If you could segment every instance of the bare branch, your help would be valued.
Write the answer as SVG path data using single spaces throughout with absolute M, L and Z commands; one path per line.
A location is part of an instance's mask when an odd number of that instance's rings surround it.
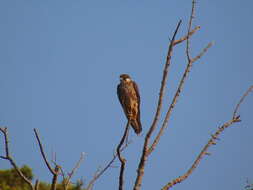
M 34 132 L 39 145 L 41 154 L 45 163 L 46 164 L 48 169 L 51 173 L 53 176 L 51 186 L 51 190 L 56 190 L 56 187 L 58 176 L 60 172 L 61 166 L 60 166 L 55 163 L 55 168 L 53 169 L 49 163 L 44 152 L 44 151 L 41 141 L 39 137 L 39 135 L 36 129 L 34 127 Z
M 9 151 L 9 147 L 8 132 L 7 128 L 0 128 L 0 130 L 3 134 L 4 135 L 5 151 L 5 156 L 1 156 L 2 159 L 4 159 L 8 160 L 18 174 L 29 186 L 31 190 L 34 190 L 33 184 L 32 183 L 22 172 L 17 165 L 14 160 L 11 156 Z
M 144 146 L 143 144 L 143 149 L 141 157 L 137 171 L 137 176 L 135 181 L 134 190 L 139 190 L 141 186 L 144 173 L 145 162 L 146 162 L 148 154 L 148 147 L 150 138 L 157 125 L 157 123 L 160 117 L 163 99 L 164 92 L 168 76 L 168 70 L 171 62 L 171 58 L 173 51 L 174 43 L 176 35 L 182 22 L 181 19 L 178 23 L 173 35 L 172 39 L 170 42 L 170 43 L 166 60 L 165 66 L 163 72 L 163 76 L 161 84 L 160 92 L 159 93 L 159 98 L 156 113 L 154 117 L 154 119 L 148 132 L 145 137 Z
M 194 33 L 200 29 L 200 26 L 198 26 L 196 27 L 192 30 L 191 29 L 190 33 L 183 37 L 177 40 L 175 40 L 173 44 L 174 46 L 185 41 L 186 39 L 187 41 L 188 35 L 190 37 L 194 34 L 196 34 Z
M 165 185 L 162 189 L 163 190 L 167 190 L 173 186 L 179 183 L 188 178 L 197 167 L 202 159 L 205 155 L 209 155 L 208 150 L 211 146 L 216 144 L 220 134 L 224 132 L 225 129 L 229 127 L 233 124 L 241 121 L 240 118 L 240 116 L 236 116 L 238 110 L 241 104 L 251 91 L 252 91 L 253 87 L 252 85 L 243 95 L 241 99 L 239 101 L 234 110 L 232 119 L 229 121 L 225 123 L 220 127 L 218 127 L 217 131 L 213 134 L 206 145 L 205 145 L 200 153 L 188 171 L 183 175 L 175 179 L 174 179 Z
M 193 63 L 195 62 L 203 56 L 213 44 L 211 41 L 209 44 L 208 42 L 208 45 L 195 57 L 191 60 Z
M 64 183 L 65 189 L 66 190 L 68 189 L 68 186 L 70 182 L 70 180 L 76 171 L 80 166 L 80 165 L 84 158 L 84 153 L 81 153 L 80 159 L 78 160 L 75 166 L 70 173 L 69 173 L 67 178 L 65 178 L 62 168 L 61 171 L 63 174 Z M 66 179 L 66 183 L 65 181 Z
M 186 53 L 188 61 L 189 62 L 191 62 L 190 54 L 189 50 L 190 52 L 190 42 L 189 37 L 190 39 L 190 33 L 192 25 L 192 22 L 194 18 L 195 12 L 195 4 L 196 4 L 195 0 L 192 0 L 192 6 L 191 15 L 189 20 L 188 29 L 187 37 L 186 48 Z
M 148 155 L 149 154 L 154 150 L 160 139 L 164 131 L 168 124 L 169 119 L 174 108 L 177 102 L 181 92 L 183 88 L 183 86 L 187 77 L 189 73 L 193 63 L 191 59 L 189 63 L 188 63 L 183 75 L 181 79 L 177 90 L 173 98 L 172 103 L 171 103 L 169 108 L 167 112 L 161 128 L 159 131 L 159 132 L 155 138 L 155 139 L 150 147 L 148 151 Z
M 241 104 L 244 100 L 247 95 L 248 97 L 248 95 L 253 89 L 253 84 L 243 95 L 240 100 L 236 106 L 236 107 L 233 113 L 233 118 L 235 118 L 237 114 L 239 108 Z
M 178 23 L 173 35 L 172 39 L 170 43 L 166 60 L 166 63 L 163 72 L 163 76 L 161 84 L 160 92 L 159 93 L 159 98 L 156 113 L 152 124 L 145 138 L 145 139 L 149 139 L 152 133 L 155 129 L 160 116 L 162 106 L 163 98 L 164 93 L 168 76 L 168 70 L 171 63 L 171 57 L 173 52 L 174 42 L 176 35 L 182 22 L 181 19 Z
M 39 135 L 36 129 L 34 127 L 34 132 L 40 148 L 40 151 L 45 163 L 46 163 L 47 167 L 53 176 L 54 175 L 56 174 L 56 173 L 49 163 L 44 152 L 44 150 L 42 144 L 40 140 Z
M 56 190 L 57 181 L 60 170 L 61 167 L 58 165 L 56 165 L 54 169 L 54 172 L 51 185 L 51 190 Z
M 102 176 L 108 168 L 112 167 L 113 162 L 114 162 L 117 157 L 117 153 L 118 152 L 114 153 L 112 158 L 104 168 L 100 170 L 96 171 L 93 177 L 89 183 L 88 182 L 87 188 L 84 189 L 91 190 L 96 180 Z M 122 152 L 129 144 L 131 142 L 127 142 L 121 149 L 120 151 Z
M 8 158 L 9 156 L 9 148 L 8 133 L 6 126 L 5 128 L 0 128 L 1 131 L 4 135 L 5 145 L 5 149 L 6 157 L 4 158 Z
M 70 174 L 69 175 L 69 179 L 71 179 L 73 175 L 80 166 L 80 165 L 84 158 L 84 153 L 81 153 L 80 159 L 78 161 L 75 166 L 72 170 Z
M 163 190 L 167 190 L 171 188 L 173 186 L 177 184 L 182 182 L 184 180 L 188 178 L 197 167 L 199 164 L 201 160 L 205 155 L 209 155 L 210 154 L 206 151 L 213 145 L 216 144 L 216 140 L 218 137 L 223 131 L 234 123 L 237 122 L 239 122 L 239 120 L 235 119 L 233 119 L 225 123 L 220 127 L 218 127 L 218 129 L 215 133 L 215 134 L 211 136 L 210 140 L 208 142 L 204 147 L 188 171 L 183 175 L 175 179 L 174 179 L 167 184 L 161 189 Z
M 148 151 L 148 156 L 154 150 L 160 139 L 164 131 L 168 124 L 169 119 L 174 108 L 178 100 L 180 94 L 183 88 L 183 86 L 187 77 L 194 62 L 195 61 L 199 59 L 191 59 L 189 53 L 189 40 L 191 27 L 192 23 L 192 19 L 194 18 L 195 7 L 194 7 L 196 2 L 193 0 L 192 3 L 192 10 L 189 23 L 188 31 L 187 40 L 187 44 L 186 51 L 188 63 L 185 70 L 183 75 L 181 79 L 176 92 L 171 103 L 167 112 L 161 128 L 159 131 L 159 132 L 155 138 L 155 139 L 152 144 L 149 148 Z M 210 44 L 200 53 L 200 57 L 199 58 L 205 53 L 211 44 Z
M 118 146 L 117 147 L 117 155 L 121 163 L 120 171 L 119 182 L 119 190 L 123 190 L 124 178 L 124 172 L 126 160 L 121 154 L 121 148 L 126 138 L 130 124 L 130 120 L 128 120 L 127 125 L 126 125 L 124 133 L 122 137 Z
M 39 190 L 39 185 L 40 181 L 38 179 L 35 181 L 34 190 Z

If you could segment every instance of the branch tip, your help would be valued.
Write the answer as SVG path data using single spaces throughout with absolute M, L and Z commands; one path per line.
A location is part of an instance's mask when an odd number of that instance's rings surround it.
M 127 137 L 130 124 L 130 120 L 128 120 L 127 125 L 126 125 L 124 133 L 122 137 L 118 146 L 117 147 L 117 155 L 119 159 L 119 160 L 121 163 L 120 171 L 119 180 L 119 190 L 123 190 L 124 178 L 124 172 L 125 168 L 126 160 L 121 154 L 121 148 Z
M 38 132 L 36 128 L 34 128 L 34 130 L 35 136 L 39 145 L 40 151 L 44 161 L 48 169 L 51 173 L 53 175 L 57 174 L 56 173 L 55 171 L 51 166 L 48 161 L 44 152 L 44 150 L 39 136 Z

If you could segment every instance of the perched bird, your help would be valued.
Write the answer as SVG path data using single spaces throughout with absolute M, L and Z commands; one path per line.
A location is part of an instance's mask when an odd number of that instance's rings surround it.
M 134 130 L 136 134 L 140 134 L 142 130 L 142 127 L 140 119 L 140 97 L 138 87 L 136 83 L 131 79 L 129 75 L 125 74 L 121 74 L 123 75 L 120 75 L 120 83 L 117 87 L 117 93 L 118 97 L 123 109 L 126 116 L 131 125 Z

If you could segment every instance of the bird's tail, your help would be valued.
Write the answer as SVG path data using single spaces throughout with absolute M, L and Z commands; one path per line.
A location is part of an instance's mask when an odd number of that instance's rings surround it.
M 141 122 L 135 119 L 136 120 L 131 120 L 130 123 L 134 130 L 137 135 L 139 135 L 141 132 L 142 131 L 142 127 Z

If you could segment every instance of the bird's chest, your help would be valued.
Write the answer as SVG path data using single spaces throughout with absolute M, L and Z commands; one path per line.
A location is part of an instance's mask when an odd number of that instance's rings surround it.
M 123 90 L 125 95 L 129 98 L 135 100 L 136 98 L 136 93 L 134 87 L 132 83 L 127 83 L 123 85 L 122 86 Z

